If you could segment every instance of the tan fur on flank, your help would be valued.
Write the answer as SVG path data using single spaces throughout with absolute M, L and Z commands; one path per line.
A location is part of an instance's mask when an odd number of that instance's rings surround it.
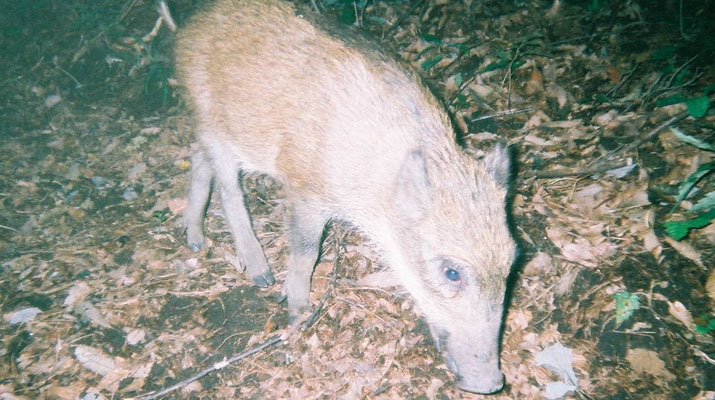
M 192 185 L 186 217 L 188 242 L 194 250 L 203 246 L 203 215 L 208 200 L 211 179 L 215 180 L 236 245 L 237 255 L 256 285 L 271 285 L 274 280 L 251 227 L 238 180 L 239 172 L 269 174 L 285 184 L 288 208 L 286 226 L 290 244 L 289 271 L 284 286 L 291 318 L 309 309 L 310 279 L 324 225 L 330 219 L 344 220 L 358 227 L 380 250 L 384 260 L 414 298 L 431 327 L 436 344 L 444 353 L 448 366 L 459 376 L 458 387 L 480 394 L 500 390 L 504 378 L 497 363 L 505 284 L 516 250 L 506 224 L 505 201 L 509 161 L 506 151 L 499 146 L 482 160 L 471 159 L 455 144 L 453 128 L 443 108 L 414 73 L 353 33 L 337 33 L 298 15 L 292 4 L 274 0 L 220 0 L 179 29 L 176 48 L 177 70 L 194 112 L 201 149 L 193 158 Z

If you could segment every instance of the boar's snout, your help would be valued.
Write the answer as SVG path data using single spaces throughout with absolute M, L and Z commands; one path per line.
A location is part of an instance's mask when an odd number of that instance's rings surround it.
M 504 382 L 504 374 L 498 370 L 493 370 L 493 371 L 470 380 L 460 377 L 456 384 L 459 389 L 469 392 L 481 394 L 489 394 L 494 393 L 502 389 Z
M 469 392 L 481 394 L 487 394 L 494 393 L 502 389 L 504 382 L 504 375 L 500 370 L 498 366 L 498 362 L 495 356 L 490 360 L 486 362 L 467 362 L 468 365 L 461 365 L 457 363 L 450 353 L 446 357 L 447 364 L 450 369 L 459 378 L 456 384 L 459 389 Z

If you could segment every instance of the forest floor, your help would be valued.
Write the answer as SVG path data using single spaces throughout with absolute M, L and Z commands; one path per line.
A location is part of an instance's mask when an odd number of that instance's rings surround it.
M 313 280 L 312 302 L 318 319 L 307 330 L 289 330 L 285 303 L 276 302 L 285 273 L 286 241 L 282 228 L 284 195 L 279 184 L 263 176 L 243 179 L 255 230 L 278 281 L 268 289 L 255 288 L 235 264 L 233 244 L 216 197 L 209 208 L 206 228 L 209 246 L 196 254 L 187 249 L 182 223 L 194 137 L 191 114 L 179 94 L 173 66 L 173 35 L 165 26 L 153 32 L 158 15 L 151 0 L 72 1 L 41 0 L 6 4 L 0 14 L 0 201 L 0 398 L 5 399 L 107 399 L 136 397 L 161 390 L 280 334 L 283 340 L 164 397 L 168 399 L 333 399 L 434 399 L 483 398 L 457 389 L 410 297 L 400 287 L 390 287 L 376 252 L 349 225 L 331 224 Z M 511 214 L 522 254 L 512 275 L 500 357 L 507 384 L 493 399 L 540 399 L 565 386 L 570 399 L 715 399 L 715 224 L 692 230 L 678 242 L 665 233 L 665 222 L 692 219 L 715 186 L 712 174 L 703 177 L 679 205 L 678 194 L 687 178 L 713 162 L 715 114 L 695 115 L 715 86 L 714 2 L 639 1 L 565 2 L 555 11 L 550 1 L 315 1 L 325 18 L 358 25 L 415 68 L 449 109 L 465 146 L 478 147 L 504 140 L 515 150 L 517 168 Z M 180 27 L 200 6 L 195 1 L 177 0 L 169 4 Z M 563 347 L 557 360 L 561 373 L 538 362 L 558 343 Z M 699 147 L 687 142 L 682 134 L 698 140 Z

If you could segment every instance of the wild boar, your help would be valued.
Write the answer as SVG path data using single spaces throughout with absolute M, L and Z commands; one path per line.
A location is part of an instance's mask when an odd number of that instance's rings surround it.
M 178 76 L 188 92 L 187 98 L 194 112 L 201 149 L 192 158 L 191 186 L 185 218 L 189 246 L 195 251 L 204 246 L 203 220 L 213 178 L 219 190 L 223 209 L 235 241 L 237 256 L 254 283 L 262 287 L 275 283 L 260 245 L 253 232 L 238 174 L 268 174 L 284 184 L 288 211 L 285 223 L 289 244 L 288 271 L 284 287 L 291 319 L 310 309 L 309 296 L 311 277 L 326 222 L 333 219 L 347 221 L 373 242 L 430 325 L 432 334 L 450 369 L 458 376 L 458 388 L 475 393 L 493 393 L 504 385 L 498 354 L 506 282 L 515 254 L 515 244 L 507 226 L 505 204 L 510 163 L 506 148 L 498 146 L 479 161 L 466 154 L 455 142 L 455 133 L 445 110 L 412 70 L 387 56 L 371 42 L 300 15 L 292 4 L 276 0 L 218 0 L 179 30 L 175 50 Z

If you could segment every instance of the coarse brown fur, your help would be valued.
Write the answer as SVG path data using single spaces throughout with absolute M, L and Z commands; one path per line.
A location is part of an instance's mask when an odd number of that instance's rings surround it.
M 292 318 L 309 309 L 310 279 L 324 225 L 330 218 L 351 222 L 373 241 L 429 322 L 437 344 L 445 353 L 448 366 L 460 376 L 460 388 L 485 394 L 500 389 L 503 378 L 498 366 L 498 346 L 506 280 L 516 248 L 506 225 L 505 201 L 509 163 L 507 152 L 499 146 L 482 160 L 471 159 L 456 144 L 450 120 L 441 105 L 410 69 L 386 56 L 370 42 L 329 33 L 299 15 L 291 4 L 276 0 L 219 0 L 180 30 L 176 48 L 177 70 L 193 109 L 202 148 L 193 158 L 190 204 L 186 214 L 188 244 L 195 250 L 203 245 L 202 223 L 212 177 L 216 180 L 226 217 L 233 233 L 239 259 L 255 283 L 264 286 L 274 283 L 265 258 L 253 232 L 237 179 L 239 172 L 269 174 L 285 184 L 288 208 L 286 223 L 290 244 L 289 269 L 284 288 Z

